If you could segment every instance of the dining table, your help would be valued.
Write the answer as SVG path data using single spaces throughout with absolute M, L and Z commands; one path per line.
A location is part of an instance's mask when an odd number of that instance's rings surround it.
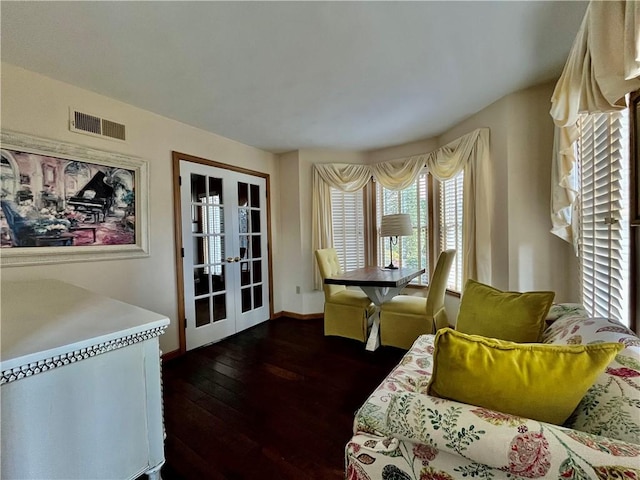
M 357 286 L 365 293 L 375 306 L 371 328 L 366 345 L 366 350 L 374 351 L 380 346 L 380 309 L 381 305 L 400 293 L 413 279 L 425 273 L 425 269 L 406 267 L 394 269 L 375 266 L 371 266 L 348 271 L 341 274 L 325 278 L 323 283 L 350 286 Z

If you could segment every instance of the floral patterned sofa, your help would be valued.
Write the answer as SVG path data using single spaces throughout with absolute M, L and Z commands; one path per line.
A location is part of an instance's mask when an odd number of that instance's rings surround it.
M 571 303 L 553 306 L 547 320 L 554 320 L 544 333 L 543 342 L 558 344 L 584 344 L 600 342 L 619 342 L 626 345 L 588 392 L 564 426 L 557 426 L 460 403 L 428 396 L 426 391 L 432 369 L 433 335 L 420 336 L 397 367 L 393 370 L 356 413 L 353 436 L 346 446 L 346 476 L 348 480 L 382 479 L 386 480 L 479 478 L 486 479 L 546 478 L 563 479 L 640 479 L 640 339 L 624 326 L 605 319 L 589 318 L 580 306 Z

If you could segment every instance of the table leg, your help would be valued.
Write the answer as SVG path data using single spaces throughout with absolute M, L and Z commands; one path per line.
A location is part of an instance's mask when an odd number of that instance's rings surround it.
M 366 351 L 375 351 L 380 345 L 380 338 L 379 334 L 380 322 L 380 311 L 378 306 L 376 306 L 376 310 L 373 316 L 373 321 L 368 339 L 366 345 Z
M 362 286 L 360 287 L 363 291 L 375 305 L 376 311 L 373 316 L 373 322 L 366 346 L 366 351 L 375 351 L 380 345 L 380 337 L 379 333 L 380 323 L 380 308 L 382 304 L 397 295 L 404 287 L 404 285 L 398 288 L 382 287 L 376 287 Z

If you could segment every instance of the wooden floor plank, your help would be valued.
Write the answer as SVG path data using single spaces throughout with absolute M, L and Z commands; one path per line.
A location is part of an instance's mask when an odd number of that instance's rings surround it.
M 217 343 L 187 353 L 163 365 L 164 410 L 166 431 L 166 463 L 162 470 L 163 480 L 215 479 L 334 480 L 343 479 L 344 446 L 350 437 L 354 412 L 401 358 L 403 351 L 383 346 L 375 352 L 367 352 L 362 343 L 347 339 L 323 336 L 323 320 L 301 320 L 282 317 L 267 322 Z

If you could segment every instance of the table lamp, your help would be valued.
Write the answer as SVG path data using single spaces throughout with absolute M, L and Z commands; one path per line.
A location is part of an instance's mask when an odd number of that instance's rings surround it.
M 390 215 L 384 215 L 382 218 L 380 232 L 381 237 L 390 237 L 390 264 L 384 268 L 391 269 L 396 269 L 399 268 L 393 265 L 392 256 L 393 244 L 398 242 L 398 236 L 411 236 L 413 233 L 413 228 L 409 214 L 394 214 Z

